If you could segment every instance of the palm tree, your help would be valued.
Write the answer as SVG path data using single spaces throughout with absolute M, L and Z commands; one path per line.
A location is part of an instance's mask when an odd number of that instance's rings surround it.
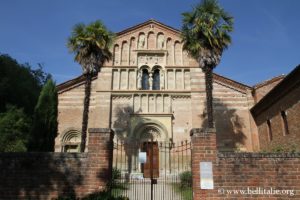
M 88 118 L 90 98 L 92 77 L 97 74 L 105 62 L 111 60 L 112 54 L 109 49 L 113 41 L 114 36 L 112 32 L 108 30 L 100 20 L 98 20 L 87 25 L 81 23 L 74 26 L 73 30 L 70 37 L 69 36 L 67 45 L 71 52 L 75 54 L 75 61 L 81 65 L 85 79 L 85 90 L 84 105 L 82 123 L 82 132 L 80 149 L 81 153 L 85 151 L 86 141 L 87 128 L 88 124 Z
M 213 101 L 212 92 L 213 88 L 212 81 L 213 70 L 219 63 L 223 52 L 231 43 L 231 38 L 229 34 L 233 29 L 233 17 L 231 16 L 221 8 L 216 0 L 202 0 L 200 4 L 196 5 L 192 11 L 183 13 L 182 37 L 183 43 L 183 48 L 193 57 L 198 61 L 200 66 L 205 74 L 207 112 L 208 128 L 214 128 L 213 111 Z

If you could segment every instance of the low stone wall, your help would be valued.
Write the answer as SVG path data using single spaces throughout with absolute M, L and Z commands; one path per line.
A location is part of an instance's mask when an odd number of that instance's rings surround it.
M 111 168 L 110 164 L 111 154 L 111 134 L 109 130 L 105 129 L 91 129 L 89 135 L 88 153 L 0 153 L 0 199 L 55 199 L 59 197 L 72 197 L 72 199 L 83 197 L 91 193 L 105 189 L 106 184 L 111 174 Z
M 215 139 L 216 135 L 212 132 L 202 132 L 196 131 L 192 137 L 192 158 L 193 184 L 194 200 L 207 199 L 277 199 L 300 199 L 300 154 L 298 153 L 293 154 L 283 153 L 217 153 L 216 148 Z M 213 166 L 213 171 L 214 189 L 210 190 L 205 190 L 200 188 L 200 183 L 201 179 L 200 174 L 200 168 L 199 163 L 205 161 L 212 162 Z

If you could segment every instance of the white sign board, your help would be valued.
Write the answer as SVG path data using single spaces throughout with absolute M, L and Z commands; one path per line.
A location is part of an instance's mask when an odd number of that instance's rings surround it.
M 213 176 L 212 162 L 200 162 L 200 188 L 203 189 L 214 189 Z
M 147 159 L 146 152 L 139 152 L 139 163 L 146 163 Z

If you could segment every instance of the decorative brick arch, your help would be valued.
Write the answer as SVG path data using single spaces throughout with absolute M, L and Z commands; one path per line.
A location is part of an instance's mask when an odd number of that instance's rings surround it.
M 75 128 L 69 128 L 65 130 L 61 136 L 60 141 L 61 139 L 61 151 L 64 152 L 70 152 L 68 151 L 75 152 L 79 152 L 79 149 L 81 141 L 81 131 Z
M 156 140 L 165 141 L 169 141 L 169 135 L 167 129 L 164 124 L 163 124 L 157 120 L 150 119 L 144 120 L 140 123 L 133 129 L 132 135 L 130 135 L 130 139 L 139 140 L 151 139 L 146 137 L 149 137 L 144 133 L 149 133 L 150 129 L 151 130 L 155 132 L 154 138 L 152 139 Z

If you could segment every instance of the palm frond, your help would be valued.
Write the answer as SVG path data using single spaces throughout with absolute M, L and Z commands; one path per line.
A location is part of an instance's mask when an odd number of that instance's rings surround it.
M 67 45 L 70 51 L 75 54 L 74 60 L 81 65 L 83 69 L 83 73 L 93 73 L 98 72 L 101 66 L 112 58 L 112 53 L 111 55 L 110 48 L 114 39 L 114 34 L 105 27 L 103 23 L 99 20 L 91 23 L 87 25 L 80 23 L 75 25 L 72 32 L 70 37 L 68 39 Z
M 183 46 L 191 55 L 197 59 L 201 50 L 206 49 L 212 50 L 220 53 L 230 45 L 231 41 L 230 34 L 233 30 L 233 17 L 222 8 L 220 6 L 216 0 L 202 0 L 200 4 L 196 5 L 191 12 L 182 13 L 183 18 L 182 33 L 182 40 L 184 44 Z

